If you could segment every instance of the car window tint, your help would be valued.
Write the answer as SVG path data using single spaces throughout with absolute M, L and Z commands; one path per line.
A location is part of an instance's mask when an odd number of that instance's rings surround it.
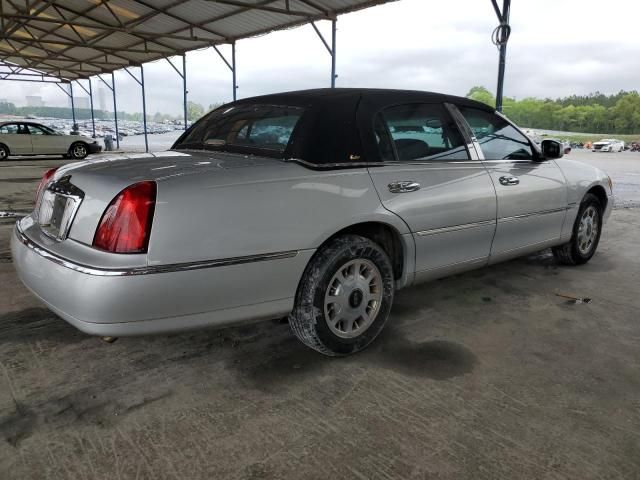
M 469 156 L 462 137 L 455 124 L 440 104 L 408 104 L 388 108 L 383 111 L 383 117 L 393 142 L 398 161 L 411 161 L 415 160 L 440 161 L 468 160 Z
M 212 112 L 192 128 L 175 148 L 198 148 L 235 151 L 240 150 L 256 150 L 278 155 L 283 153 L 291 138 L 292 133 L 304 110 L 298 107 L 266 105 L 238 105 L 227 108 L 223 107 Z
M 483 152 L 485 159 L 490 160 L 510 159 L 513 160 L 529 160 L 534 158 L 533 150 L 528 139 L 504 119 L 494 113 L 478 109 L 465 107 L 459 107 L 460 111 L 469 125 L 477 140 Z
M 17 134 L 18 132 L 18 126 L 15 124 L 6 124 L 8 125 L 4 125 L 0 126 L 0 134 Z

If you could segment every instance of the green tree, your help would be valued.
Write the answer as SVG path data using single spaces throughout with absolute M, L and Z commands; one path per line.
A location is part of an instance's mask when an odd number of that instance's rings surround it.
M 204 115 L 205 111 L 203 106 L 197 103 L 188 100 L 187 107 L 187 114 L 188 120 L 193 122 L 197 120 Z
M 466 96 L 471 99 L 484 103 L 490 106 L 495 107 L 495 98 L 485 87 L 481 86 L 473 86 L 469 91 Z

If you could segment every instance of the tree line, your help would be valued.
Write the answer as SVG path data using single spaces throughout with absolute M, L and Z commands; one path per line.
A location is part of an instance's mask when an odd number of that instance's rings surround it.
M 640 133 L 640 94 L 636 91 L 621 91 L 613 95 L 607 95 L 597 92 L 586 95 L 577 95 L 556 99 L 541 99 L 530 97 L 519 100 L 507 97 L 503 98 L 503 113 L 517 124 L 524 127 L 553 130 L 589 133 L 634 134 Z M 495 98 L 485 87 L 475 86 L 467 93 L 467 97 L 495 107 Z

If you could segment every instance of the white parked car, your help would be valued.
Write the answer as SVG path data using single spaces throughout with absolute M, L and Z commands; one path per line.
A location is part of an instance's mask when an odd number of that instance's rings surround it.
M 603 152 L 620 152 L 624 150 L 625 145 L 623 141 L 615 139 L 605 139 L 594 143 L 592 151 L 594 152 L 598 151 Z
M 94 140 L 85 136 L 63 134 L 43 125 L 31 122 L 16 121 L 0 123 L 0 161 L 7 159 L 11 156 L 34 155 L 61 155 L 67 158 L 82 159 L 91 153 L 101 152 L 101 146 Z

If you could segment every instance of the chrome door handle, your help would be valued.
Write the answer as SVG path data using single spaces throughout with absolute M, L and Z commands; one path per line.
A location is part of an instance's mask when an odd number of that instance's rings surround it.
M 388 184 L 388 188 L 390 192 L 395 193 L 406 193 L 413 192 L 418 190 L 422 187 L 419 183 L 411 181 L 396 181 Z
M 511 176 L 503 176 L 499 178 L 500 185 L 509 186 L 517 185 L 519 184 L 519 180 L 517 177 Z

